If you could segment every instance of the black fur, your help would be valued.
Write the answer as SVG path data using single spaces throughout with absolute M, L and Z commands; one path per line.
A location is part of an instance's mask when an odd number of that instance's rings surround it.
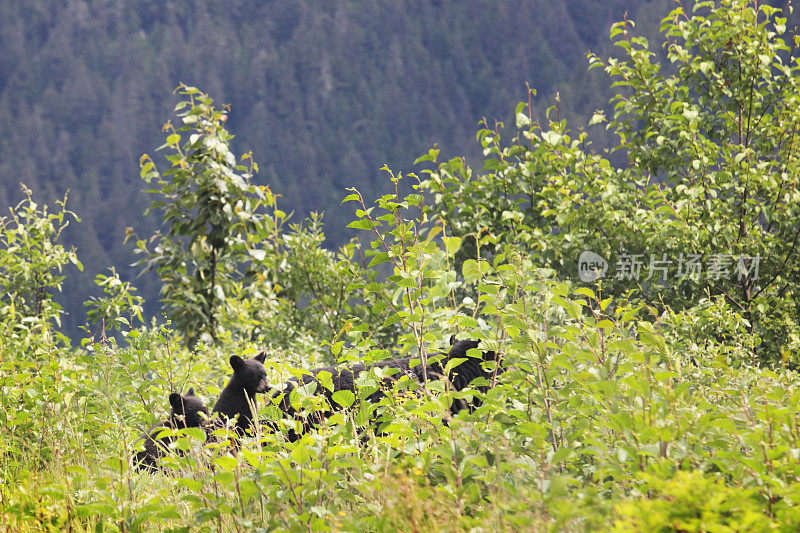
M 358 398 L 355 382 L 360 374 L 372 368 L 397 369 L 390 377 L 384 378 L 378 389 L 367 397 L 367 401 L 374 403 L 379 401 L 394 381 L 405 375 L 421 383 L 427 380 L 442 379 L 447 362 L 455 358 L 467 359 L 452 369 L 447 377 L 451 388 L 459 391 L 465 389 L 476 377 L 483 377 L 491 383 L 494 371 L 483 370 L 482 361 L 494 361 L 496 357 L 494 351 L 484 352 L 481 358 L 467 356 L 467 350 L 478 347 L 479 341 L 465 340 L 455 342 L 451 340 L 452 348 L 446 353 L 441 352 L 429 355 L 428 366 L 423 366 L 417 357 L 381 361 L 368 366 L 363 364 L 343 365 L 317 368 L 302 376 L 302 383 L 306 385 L 316 381 L 315 393 L 324 395 L 334 410 L 340 408 L 332 399 L 333 392 L 344 390 L 352 391 Z M 285 416 L 297 419 L 297 414 L 289 400 L 291 392 L 300 385 L 300 380 L 293 378 L 284 385 L 283 390 L 271 389 L 270 397 L 283 394 L 278 406 Z M 321 413 L 315 413 L 303 419 L 304 432 L 314 427 L 324 418 L 331 415 L 331 410 Z M 329 392 L 316 377 L 323 371 L 331 372 L 334 390 Z M 451 412 L 455 414 L 467 405 L 462 401 L 455 401 L 451 407 Z M 290 431 L 288 437 L 291 442 L 298 438 L 294 431 Z M 479 400 L 473 399 L 473 406 L 479 405 Z M 485 391 L 488 387 L 480 385 L 479 389 Z
M 230 364 L 234 372 L 230 380 L 221 393 L 213 408 L 213 413 L 219 413 L 220 419 L 223 423 L 230 419 L 236 419 L 236 430 L 238 434 L 242 435 L 250 428 L 253 420 L 253 414 L 251 410 L 251 404 L 256 407 L 256 394 L 269 391 L 266 370 L 263 364 L 266 358 L 266 352 L 262 352 L 252 359 L 244 360 L 236 355 L 230 356 Z
M 442 353 L 429 355 L 427 368 L 420 364 L 413 368 L 416 377 L 420 382 L 424 382 L 427 376 L 427 380 L 444 378 L 444 370 L 451 359 L 466 359 L 450 370 L 450 372 L 446 377 L 452 390 L 461 391 L 467 388 L 477 378 L 482 378 L 491 383 L 496 374 L 500 374 L 504 371 L 494 351 L 484 351 L 480 357 L 469 357 L 468 351 L 479 347 L 479 341 L 473 340 L 462 340 L 456 341 L 452 336 L 450 349 L 446 354 Z M 465 407 L 470 408 L 480 405 L 480 400 L 474 398 L 470 406 L 459 400 L 454 401 L 450 408 L 452 414 L 455 414 Z M 484 369 L 482 362 L 497 361 L 498 365 L 497 369 L 488 370 Z M 482 392 L 488 391 L 488 386 L 480 385 L 475 388 Z
M 176 439 L 171 436 L 158 436 L 163 429 L 181 429 L 191 427 L 203 427 L 207 424 L 208 416 L 208 410 L 199 398 L 195 396 L 194 389 L 190 388 L 185 397 L 174 392 L 169 395 L 171 410 L 168 420 L 161 423 L 144 436 L 144 450 L 138 452 L 133 461 L 137 469 L 155 471 L 158 467 L 158 460 L 168 453 L 170 444 Z
M 334 409 L 338 410 L 342 407 L 333 400 L 333 393 L 338 391 L 345 390 L 353 392 L 358 399 L 358 393 L 355 382 L 360 374 L 372 368 L 391 368 L 396 370 L 391 376 L 384 378 L 378 389 L 367 397 L 367 401 L 374 403 L 380 400 L 385 394 L 385 390 L 391 387 L 393 382 L 405 374 L 416 380 L 413 372 L 408 368 L 409 359 L 381 361 L 369 366 L 359 363 L 354 364 L 323 367 L 311 370 L 302 376 L 302 385 L 300 379 L 292 378 L 285 383 L 283 390 L 273 389 L 268 396 L 273 397 L 279 394 L 283 395 L 278 405 L 283 414 L 288 417 L 303 421 L 303 432 L 307 431 L 315 427 L 325 418 L 329 417 Z M 301 419 L 289 400 L 293 389 L 316 382 L 315 394 L 323 394 L 332 410 L 309 414 Z M 333 385 L 333 391 L 326 388 L 318 378 L 321 372 L 330 372 Z M 293 442 L 299 437 L 292 429 L 288 434 L 288 439 Z M 270 429 L 275 429 L 274 424 L 268 423 Z

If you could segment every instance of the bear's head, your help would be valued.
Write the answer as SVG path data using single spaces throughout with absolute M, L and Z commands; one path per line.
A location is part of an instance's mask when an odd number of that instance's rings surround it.
M 201 427 L 205 425 L 209 415 L 207 407 L 203 403 L 201 399 L 196 396 L 193 388 L 190 388 L 186 395 L 182 396 L 178 393 L 174 392 L 169 395 L 169 400 L 172 410 L 170 414 L 170 418 L 175 428 L 197 427 Z
M 270 390 L 266 370 L 263 364 L 266 358 L 266 352 L 262 352 L 253 358 L 245 360 L 237 355 L 230 356 L 230 364 L 234 372 L 234 377 L 239 381 L 239 385 L 246 390 L 249 395 L 257 393 L 264 393 Z

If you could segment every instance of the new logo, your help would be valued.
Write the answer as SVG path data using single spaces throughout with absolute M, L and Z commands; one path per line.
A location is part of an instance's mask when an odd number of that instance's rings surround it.
M 603 257 L 591 251 L 588 250 L 581 253 L 578 260 L 578 274 L 580 279 L 585 282 L 592 282 L 604 276 L 608 269 L 608 263 Z

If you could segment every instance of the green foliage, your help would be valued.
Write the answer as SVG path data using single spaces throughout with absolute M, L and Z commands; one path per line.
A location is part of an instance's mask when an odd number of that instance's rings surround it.
M 259 339 L 264 343 L 277 347 L 293 347 L 303 353 L 311 354 L 320 350 L 320 339 L 334 339 L 352 316 L 366 319 L 379 312 L 363 299 L 355 298 L 348 289 L 355 279 L 354 271 L 361 270 L 353 264 L 355 244 L 351 243 L 335 251 L 326 249 L 323 245 L 325 237 L 321 215 L 314 213 L 302 223 L 289 223 L 287 231 L 270 235 L 271 253 L 253 262 L 237 291 L 240 295 L 228 304 L 225 328 L 232 331 L 242 330 L 247 332 L 245 338 Z M 385 339 L 385 334 L 375 331 Z
M 705 531 L 710 530 L 733 531 L 767 531 L 777 529 L 777 523 L 761 512 L 762 504 L 753 490 L 728 487 L 714 474 L 706 475 L 696 471 L 690 472 L 678 471 L 673 479 L 664 479 L 650 473 L 643 473 L 641 477 L 647 482 L 649 497 L 617 504 L 615 511 L 619 517 L 614 524 L 613 531 Z
M 223 380 L 223 357 L 199 362 L 177 344 L 174 333 L 166 327 L 123 331 L 129 342 L 128 348 L 119 349 L 113 340 L 96 344 L 86 338 L 83 350 L 52 349 L 48 357 L 36 362 L 7 358 L 12 352 L 4 351 L 0 376 L 0 403 L 2 415 L 0 432 L 2 485 L 0 491 L 4 524 L 36 530 L 90 529 L 137 530 L 147 521 L 174 519 L 179 516 L 175 506 L 142 494 L 129 466 L 134 446 L 142 431 L 158 422 L 159 413 L 163 413 L 168 392 L 174 390 L 186 391 L 192 385 L 202 391 L 219 392 L 214 382 Z M 202 385 L 193 380 L 196 375 L 207 376 Z M 197 439 L 186 430 L 188 443 Z
M 790 354 L 797 350 L 797 321 L 796 294 L 800 212 L 798 208 L 798 148 L 792 131 L 800 118 L 800 68 L 791 35 L 785 35 L 786 21 L 775 8 L 755 2 L 726 0 L 718 8 L 713 2 L 696 2 L 691 15 L 678 7 L 662 22 L 667 58 L 676 68 L 675 75 L 665 76 L 644 39 L 631 36 L 629 24 L 621 23 L 612 28 L 612 38 L 629 58 L 626 62 L 591 58 L 595 65 L 602 65 L 623 93 L 615 98 L 614 118 L 608 126 L 620 137 L 620 148 L 627 151 L 635 182 L 646 186 L 640 195 L 642 214 L 631 221 L 646 236 L 640 246 L 675 255 L 680 251 L 711 256 L 729 254 L 735 263 L 728 267 L 738 273 L 733 280 L 711 276 L 685 283 L 678 298 L 660 290 L 666 304 L 691 307 L 703 292 L 724 296 L 748 321 L 748 332 L 756 335 L 755 346 L 764 361 L 794 360 Z M 756 272 L 735 260 L 741 256 L 760 259 Z
M 372 307 L 367 299 L 354 298 L 348 290 L 362 269 L 353 262 L 354 242 L 335 252 L 325 249 L 322 217 L 314 213 L 302 224 L 284 224 L 289 216 L 277 207 L 277 197 L 266 187 L 251 185 L 249 180 L 258 167 L 248 153 L 249 167 L 238 166 L 229 146 L 231 135 L 222 127 L 227 115 L 213 107 L 211 99 L 195 88 L 182 86 L 177 90 L 187 98 L 176 107 L 184 125 L 176 129 L 168 123 L 166 148 L 174 152 L 167 155 L 171 168 L 160 174 L 149 155 L 141 157 L 142 176 L 146 181 L 157 180 L 159 188 L 149 191 L 158 195 L 151 208 L 162 212 L 168 229 L 149 238 L 137 240 L 137 253 L 144 256 L 136 263 L 145 270 L 155 269 L 161 278 L 162 301 L 174 326 L 183 333 L 189 346 L 193 346 L 200 340 L 219 342 L 223 336 L 227 339 L 259 340 L 275 347 L 298 346 L 301 338 L 304 352 L 319 351 L 319 338 L 334 338 L 351 315 L 366 319 L 382 311 Z M 385 340 L 387 333 L 379 330 L 375 332 Z
M 84 304 L 88 309 L 87 316 L 89 323 L 95 323 L 102 337 L 104 337 L 107 329 L 112 331 L 124 326 L 131 327 L 131 319 L 136 318 L 142 323 L 142 305 L 145 301 L 141 297 L 133 294 L 137 290 L 132 284 L 121 280 L 114 267 L 110 267 L 110 275 L 98 274 L 95 279 L 96 284 L 103 289 L 104 297 L 100 298 L 93 297 Z M 130 318 L 123 315 L 127 312 Z
M 54 213 L 49 213 L 46 206 L 41 207 L 33 201 L 30 190 L 23 185 L 26 198 L 10 210 L 9 217 L 0 217 L 0 314 L 3 318 L 0 322 L 0 346 L 19 349 L 29 357 L 33 357 L 38 348 L 47 349 L 57 342 L 67 341 L 65 337 L 53 329 L 53 323 L 60 325 L 61 308 L 52 298 L 51 292 L 60 291 L 64 276 L 60 274 L 66 265 L 73 264 L 82 269 L 74 249 L 67 249 L 58 242 L 63 231 L 68 225 L 70 217 L 77 219 L 74 214 L 66 209 L 66 197 L 57 204 L 59 209 Z
M 354 187 L 344 201 L 355 205 L 356 239 L 335 253 L 322 249 L 321 221 L 315 217 L 284 232 L 275 214 L 271 233 L 210 230 L 211 224 L 196 227 L 197 239 L 214 251 L 211 235 L 223 234 L 250 256 L 226 283 L 224 308 L 218 310 L 216 343 L 188 348 L 170 325 L 134 327 L 116 320 L 125 347 L 112 338 L 85 339 L 80 349 L 50 344 L 48 357 L 23 357 L 22 350 L 38 341 L 37 332 L 18 332 L 19 341 L 0 352 L 0 522 L 15 530 L 190 530 L 391 531 L 404 530 L 704 531 L 797 530 L 800 498 L 800 375 L 792 369 L 753 364 L 767 337 L 766 319 L 785 319 L 792 306 L 779 295 L 754 323 L 741 303 L 714 283 L 670 296 L 658 285 L 639 287 L 621 278 L 590 287 L 572 282 L 565 274 L 573 253 L 588 243 L 655 245 L 639 228 L 648 227 L 666 241 L 671 231 L 687 240 L 700 228 L 661 209 L 681 183 L 660 187 L 646 181 L 664 169 L 614 168 L 606 157 L 589 152 L 585 133 L 573 140 L 560 117 L 542 130 L 524 103 L 516 111 L 522 134 L 512 146 L 502 147 L 498 129 L 483 128 L 478 137 L 489 157 L 487 173 L 476 177 L 460 159 L 438 164 L 436 149 L 420 159 L 436 163 L 424 181 L 387 170 L 393 190 L 372 202 Z M 144 432 L 166 416 L 166 395 L 193 386 L 209 406 L 224 384 L 231 353 L 252 354 L 265 338 L 276 340 L 266 366 L 272 384 L 301 374 L 333 355 L 341 362 L 369 362 L 405 357 L 431 362 L 453 332 L 497 353 L 499 360 L 482 363 L 491 374 L 456 392 L 447 380 L 420 381 L 402 375 L 376 404 L 366 401 L 386 377 L 384 368 L 362 373 L 356 393 L 335 392 L 331 403 L 317 391 L 296 387 L 288 401 L 307 415 L 326 413 L 316 428 L 290 443 L 284 433 L 301 428 L 300 420 L 283 418 L 278 399 L 261 397 L 255 434 L 241 438 L 236 454 L 226 439 L 209 443 L 199 428 L 177 431 L 174 447 L 156 474 L 135 472 L 129 465 Z M 98 278 L 106 297 L 89 303 L 98 319 L 135 311 L 138 301 L 113 273 Z M 705 29 L 743 13 L 750 6 L 731 2 L 703 15 Z M 320 388 L 333 390 L 332 373 L 318 375 Z M 473 408 L 451 414 L 453 401 L 469 401 Z M 36 250 L 50 237 L 44 231 L 31 246 Z M 683 23 L 666 18 L 667 32 Z M 403 192 L 403 179 L 412 178 L 411 192 Z M 624 118 L 616 115 L 617 131 L 624 131 Z M 672 162 L 684 154 L 660 154 Z M 172 137 L 172 149 L 186 153 Z
M 182 85 L 177 90 L 185 99 L 176 106 L 182 125 L 177 128 L 168 123 L 163 128 L 168 134 L 163 147 L 172 151 L 166 156 L 171 168 L 161 173 L 146 153 L 140 160 L 142 178 L 149 183 L 155 179 L 159 188 L 148 191 L 158 195 L 149 209 L 159 209 L 168 228 L 165 232 L 158 231 L 150 240 L 137 240 L 137 253 L 145 256 L 136 263 L 146 270 L 155 269 L 162 281 L 161 298 L 169 318 L 184 335 L 190 346 L 200 340 L 215 341 L 220 332 L 220 309 L 231 295 L 233 282 L 242 278 L 253 259 L 263 259 L 271 250 L 258 247 L 259 243 L 277 231 L 285 215 L 275 208 L 275 197 L 268 189 L 249 184 L 250 176 L 259 169 L 249 154 L 244 157 L 250 161 L 249 167 L 239 165 L 229 146 L 232 136 L 222 127 L 227 118 L 225 111 L 214 108 L 212 99 L 195 88 Z M 262 208 L 273 208 L 272 217 L 262 213 Z
M 337 3 L 315 0 L 264 5 L 248 0 L 232 0 L 220 6 L 200 0 L 182 0 L 165 10 L 162 1 L 142 0 L 134 9 L 100 0 L 51 4 L 41 1 L 0 0 L 0 38 L 4 47 L 0 62 L 0 121 L 8 126 L 0 141 L 0 207 L 19 202 L 18 182 L 27 183 L 40 201 L 51 205 L 69 189 L 71 207 L 85 221 L 81 231 L 67 230 L 63 242 L 80 250 L 88 275 L 69 277 L 65 283 L 63 327 L 74 342 L 80 339 L 85 316 L 82 304 L 94 292 L 93 275 L 114 264 L 124 281 L 136 276 L 131 249 L 119 239 L 129 226 L 145 237 L 153 234 L 161 222 L 155 213 L 141 217 L 151 199 L 143 191 L 135 163 L 139 156 L 164 142 L 156 128 L 178 100 L 164 97 L 181 79 L 203 89 L 218 102 L 230 103 L 234 110 L 225 126 L 237 134 L 231 145 L 237 155 L 252 150 L 262 167 L 254 182 L 281 194 L 281 207 L 303 219 L 312 212 L 325 212 L 327 244 L 338 247 L 348 241 L 349 212 L 338 207 L 345 186 L 357 186 L 371 199 L 383 186 L 380 165 L 403 170 L 435 140 L 454 153 L 478 157 L 480 152 L 471 140 L 479 117 L 506 116 L 530 79 L 545 94 L 568 83 L 576 90 L 574 115 L 607 100 L 608 89 L 585 83 L 584 51 L 603 46 L 608 24 L 627 12 L 638 15 L 652 6 L 654 0 L 611 0 L 590 5 L 562 1 L 555 9 L 547 0 L 517 0 L 501 9 L 483 0 L 442 1 L 432 0 L 365 4 L 354 0 Z M 159 281 L 154 271 L 135 282 L 146 302 L 145 315 L 158 316 Z
M 590 67 L 603 67 L 620 93 L 612 99 L 613 119 L 598 111 L 589 124 L 604 124 L 619 139 L 611 154 L 594 153 L 587 132 L 572 136 L 558 106 L 547 110 L 544 125 L 534 117 L 530 100 L 516 108 L 516 125 L 520 132 L 508 147 L 501 143 L 502 123 L 477 133 L 486 157 L 483 174 L 475 174 L 460 158 L 441 163 L 435 150 L 422 159 L 436 164 L 422 186 L 433 193 L 431 216 L 443 219 L 453 234 L 469 241 L 460 258 L 475 257 L 475 246 L 510 241 L 521 243 L 542 263 L 557 269 L 562 279 L 576 279 L 578 255 L 587 249 L 609 260 L 618 270 L 603 286 L 609 296 L 622 297 L 629 289 L 633 298 L 654 308 L 659 315 L 668 308 L 713 330 L 718 341 L 735 335 L 736 328 L 707 314 L 704 301 L 723 298 L 743 319 L 754 356 L 763 362 L 793 361 L 798 339 L 796 304 L 798 251 L 798 151 L 793 132 L 798 119 L 798 61 L 785 39 L 785 21 L 774 8 L 757 2 L 725 1 L 718 5 L 699 1 L 690 15 L 678 6 L 661 24 L 666 54 L 673 70 L 665 68 L 645 38 L 634 36 L 630 20 L 613 25 L 611 35 L 622 56 L 605 59 L 590 53 Z M 631 268 L 644 270 L 642 275 L 624 275 L 625 257 Z M 624 169 L 613 167 L 610 157 L 625 157 Z M 691 258 L 703 260 L 696 272 L 688 268 Z
M 508 260 L 478 261 L 464 269 L 476 306 L 457 305 L 448 324 L 502 352 L 507 370 L 486 394 L 471 389 L 457 394 L 482 398 L 478 409 L 450 418 L 447 406 L 456 393 L 432 386 L 407 394 L 407 379 L 377 407 L 386 422 L 380 435 L 358 436 L 370 418 L 362 409 L 336 412 L 316 431 L 291 444 L 263 427 L 234 457 L 218 446 L 205 447 L 189 432 L 177 445 L 189 453 L 164 459 L 165 473 L 139 475 L 128 467 L 139 428 L 146 429 L 163 417 L 166 391 L 196 387 L 204 398 L 213 399 L 224 381 L 226 353 L 248 351 L 231 345 L 210 352 L 190 354 L 167 328 L 128 331 L 129 348 L 94 343 L 90 352 L 60 352 L 58 361 L 39 365 L 34 373 L 6 372 L 29 393 L 25 410 L 5 409 L 3 442 L 27 447 L 4 462 L 4 523 L 32 529 L 43 526 L 86 528 L 100 522 L 105 529 L 242 528 L 337 530 L 456 529 L 484 528 L 582 530 L 637 528 L 677 524 L 726 525 L 735 529 L 797 525 L 794 502 L 800 490 L 794 415 L 800 402 L 800 380 L 795 373 L 778 374 L 752 368 L 696 367 L 666 344 L 663 337 L 631 309 L 612 309 L 588 289 L 569 290 L 519 256 L 507 255 Z M 354 333 L 344 358 L 389 358 L 399 353 L 376 347 L 369 335 Z M 398 223 L 386 223 L 387 235 L 412 221 L 401 217 Z M 409 320 L 409 306 L 398 297 L 396 312 Z M 276 382 L 286 375 L 280 365 L 268 365 Z M 4 393 L 4 407 L 20 401 L 17 394 Z M 24 423 L 31 435 L 43 434 L 45 439 L 24 438 Z M 59 405 L 59 424 L 53 425 L 53 405 Z M 428 265 L 428 273 L 443 274 L 442 266 Z M 274 415 L 262 405 L 262 419 Z M 37 472 L 38 484 L 31 484 L 30 472 Z
M 443 337 L 443 327 L 453 315 L 452 305 L 456 274 L 450 267 L 447 252 L 439 247 L 435 237 L 441 233 L 441 227 L 431 228 L 423 207 L 423 197 L 417 192 L 402 196 L 398 189 L 403 175 L 395 176 L 386 168 L 395 191 L 384 195 L 369 208 L 359 192 L 353 188 L 344 201 L 356 202 L 359 207 L 356 211 L 357 219 L 348 226 L 365 232 L 371 236 L 368 247 L 360 245 L 358 250 L 368 268 L 387 268 L 389 274 L 382 283 L 376 277 L 354 269 L 357 281 L 350 287 L 363 293 L 366 299 L 374 301 L 372 309 L 378 317 L 385 316 L 381 326 L 384 330 L 396 329 L 403 333 L 396 340 L 405 347 L 411 347 L 424 365 L 427 361 L 427 345 Z M 381 339 L 374 337 L 375 330 L 372 324 L 362 323 L 350 329 L 347 334 L 352 341 L 364 337 L 364 342 L 380 344 Z M 450 245 L 458 249 L 457 242 Z

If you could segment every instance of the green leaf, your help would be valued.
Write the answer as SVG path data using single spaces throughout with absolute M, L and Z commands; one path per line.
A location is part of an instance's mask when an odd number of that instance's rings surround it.
M 376 252 L 371 258 L 368 267 L 372 267 L 376 265 L 384 263 L 390 260 L 389 254 L 385 252 Z
M 372 230 L 373 228 L 371 222 L 367 219 L 359 219 L 348 224 L 347 227 L 349 228 L 365 230 Z
M 439 151 L 438 149 L 430 149 L 427 154 L 421 156 L 416 159 L 413 164 L 416 165 L 422 162 L 426 162 L 427 161 L 431 162 L 435 162 L 438 157 Z
M 332 398 L 334 402 L 335 402 L 344 408 L 348 408 L 354 404 L 355 398 L 354 393 L 348 390 L 340 390 L 333 393 Z
M 552 455 L 551 459 L 551 463 L 558 463 L 567 459 L 573 456 L 575 452 L 571 448 L 561 447 L 555 451 Z
M 522 112 L 516 112 L 516 127 L 519 129 L 525 128 L 531 124 L 530 118 L 526 113 Z
M 466 259 L 462 265 L 462 274 L 467 282 L 473 282 L 480 278 L 481 274 L 478 262 L 472 259 Z
M 305 443 L 301 440 L 295 444 L 291 452 L 291 456 L 294 461 L 299 464 L 304 464 L 308 463 L 311 456 L 308 448 Z
M 345 341 L 338 341 L 331 346 L 331 350 L 332 354 L 336 357 L 338 357 L 344 344 L 345 344 Z
M 352 201 L 359 201 L 360 197 L 359 195 L 354 193 L 347 196 L 342 200 L 341 204 L 343 204 Z
M 590 120 L 588 124 L 589 126 L 601 123 L 606 122 L 607 119 L 606 119 L 604 111 L 600 110 L 597 110 L 593 115 Z
M 576 295 L 577 294 L 578 294 L 586 296 L 591 300 L 595 300 L 596 299 L 594 291 L 590 288 L 586 287 L 580 287 L 575 290 Z
M 460 249 L 462 241 L 461 237 L 442 237 L 442 241 L 444 242 L 447 254 L 452 256 Z
M 332 376 L 332 373 L 328 371 L 321 371 L 316 375 L 316 379 L 321 383 L 324 388 L 332 392 L 333 392 L 334 388 Z
M 262 249 L 249 249 L 248 251 L 249 255 L 258 261 L 263 261 L 266 257 L 266 251 Z
M 226 456 L 218 456 L 213 461 L 216 466 L 222 470 L 230 472 L 236 470 L 238 463 L 236 459 L 232 457 Z
M 551 131 L 542 132 L 542 138 L 549 144 L 553 145 L 557 145 L 562 139 L 562 135 L 556 132 L 551 130 Z

